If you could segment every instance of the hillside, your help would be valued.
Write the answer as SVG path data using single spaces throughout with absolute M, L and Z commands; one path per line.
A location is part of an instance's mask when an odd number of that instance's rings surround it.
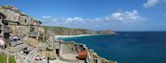
M 115 32 L 109 30 L 103 31 L 94 31 L 86 29 L 82 29 L 70 28 L 62 27 L 48 26 L 44 26 L 42 27 L 48 30 L 52 30 L 56 35 L 73 35 L 86 34 L 115 34 Z

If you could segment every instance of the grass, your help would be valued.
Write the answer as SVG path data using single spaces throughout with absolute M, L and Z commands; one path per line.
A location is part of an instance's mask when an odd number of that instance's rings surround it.
M 6 63 L 6 59 L 7 61 L 6 56 L 7 55 L 1 54 L 0 54 L 0 63 Z
M 0 54 L 0 63 L 7 63 L 6 59 L 7 61 L 7 55 L 3 54 Z M 9 63 L 16 63 L 14 56 L 10 56 L 9 59 Z
M 16 63 L 16 61 L 14 57 L 15 56 L 10 56 L 9 61 L 9 63 Z
M 53 51 L 53 49 L 47 47 L 46 50 L 47 51 Z

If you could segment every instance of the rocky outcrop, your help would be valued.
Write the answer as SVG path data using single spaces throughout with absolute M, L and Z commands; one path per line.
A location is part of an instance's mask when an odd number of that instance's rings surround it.
M 15 7 L 13 6 L 7 5 L 3 5 L 5 6 L 0 6 L 0 14 L 5 16 L 4 20 L 9 20 L 7 21 L 18 23 L 24 25 L 30 25 L 34 23 L 34 22 L 39 23 L 41 23 L 37 20 L 32 18 L 33 17 L 27 16 L 27 15 L 23 13 Z

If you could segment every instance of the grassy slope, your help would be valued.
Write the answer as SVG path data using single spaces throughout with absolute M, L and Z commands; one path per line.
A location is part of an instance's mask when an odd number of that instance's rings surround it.
M 45 29 L 54 31 L 55 34 L 60 35 L 72 35 L 85 34 L 92 34 L 96 32 L 90 30 L 84 29 L 75 29 L 71 28 L 59 27 L 47 26 L 43 26 Z
M 41 26 L 44 28 L 48 30 L 52 30 L 55 34 L 60 35 L 73 35 L 86 34 L 109 34 L 107 35 L 112 34 L 116 34 L 116 33 L 110 30 L 98 31 L 94 31 L 86 29 L 82 29 L 70 28 L 62 27 L 48 26 Z
M 14 57 L 15 56 L 11 56 L 9 60 L 9 63 L 16 63 L 16 61 Z
M 0 63 L 6 63 L 7 57 L 5 54 L 0 54 Z M 9 63 L 16 63 L 15 58 L 12 56 L 10 56 L 9 59 Z
M 4 55 L 0 54 L 0 63 L 6 63 L 6 55 Z

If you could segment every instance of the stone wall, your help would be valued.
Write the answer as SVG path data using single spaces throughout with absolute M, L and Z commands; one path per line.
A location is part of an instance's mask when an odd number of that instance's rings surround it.
M 30 30 L 30 28 L 25 26 L 19 26 L 13 25 L 9 25 L 9 27 L 12 33 L 13 33 L 19 36 L 26 36 L 26 35 Z
M 30 17 L 24 16 L 20 16 L 20 18 L 18 22 L 21 24 L 25 25 L 30 24 L 31 24 L 32 20 L 32 18 Z

